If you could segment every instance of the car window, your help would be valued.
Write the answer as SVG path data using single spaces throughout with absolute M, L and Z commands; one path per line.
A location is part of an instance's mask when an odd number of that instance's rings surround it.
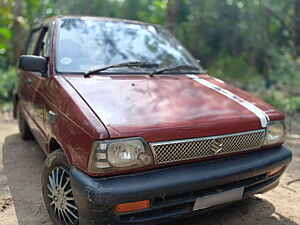
M 39 55 L 44 56 L 45 54 L 45 49 L 47 48 L 46 46 L 47 42 L 46 41 L 48 34 L 48 28 L 46 27 L 42 27 L 40 33 L 39 37 L 38 38 L 36 46 L 33 52 L 33 55 Z
M 130 61 L 145 61 L 159 64 L 159 68 L 181 65 L 190 65 L 195 67 L 199 67 L 197 62 L 175 37 L 165 30 L 156 26 L 140 23 L 131 23 L 120 21 L 113 21 L 74 19 L 63 19 L 60 24 L 58 35 L 58 40 L 56 52 L 56 69 L 61 72 L 83 72 L 97 68 Z M 132 71 L 133 68 L 114 68 L 109 71 Z M 153 68 L 135 68 L 137 70 L 153 70 Z
M 29 55 L 33 55 L 34 53 L 34 52 L 37 42 L 41 29 L 35 29 L 37 30 L 33 30 L 30 35 L 28 48 L 27 50 L 27 54 Z
M 49 44 L 50 38 L 49 39 L 50 32 L 46 31 L 42 40 L 42 43 L 41 43 L 39 55 L 44 57 L 48 57 L 49 55 L 49 48 L 50 42 Z

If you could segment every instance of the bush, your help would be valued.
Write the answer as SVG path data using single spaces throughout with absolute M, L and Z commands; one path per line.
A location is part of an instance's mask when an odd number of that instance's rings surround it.
M 271 91 L 263 90 L 257 95 L 261 98 L 266 102 L 273 106 L 282 111 L 286 111 L 286 108 L 284 103 L 282 99 L 283 99 L 283 97 L 278 95 L 278 93 L 272 90 Z
M 0 102 L 9 101 L 12 99 L 13 93 L 15 87 L 16 73 L 16 69 L 12 68 L 8 69 L 10 70 L 4 71 L 0 71 Z
M 300 112 L 300 96 L 295 96 L 289 95 L 286 93 L 273 90 L 264 90 L 256 94 L 259 96 L 265 101 L 271 105 L 282 111 L 286 113 L 289 113 Z
M 288 93 L 293 94 L 293 92 L 297 92 L 297 94 L 300 94 L 299 90 L 300 84 L 300 74 L 299 72 L 300 68 L 300 64 L 295 58 L 292 52 L 294 52 L 292 50 L 271 48 L 269 51 L 269 55 L 271 60 L 271 65 L 270 76 L 271 82 L 275 88 L 279 91 L 290 92 Z
M 208 69 L 209 74 L 210 74 L 224 80 L 250 92 L 256 92 L 264 87 L 264 81 L 262 77 L 257 70 L 249 65 L 245 56 L 242 55 L 237 57 L 232 57 L 226 56 L 222 57 L 218 60 L 211 66 Z
M 248 64 L 246 56 L 242 55 L 235 57 L 226 56 L 220 57 L 213 65 L 208 68 L 209 74 L 210 74 L 235 85 L 261 98 L 268 103 L 282 111 L 288 113 L 300 112 L 300 58 L 296 61 L 291 52 L 286 49 L 276 49 L 274 48 L 268 52 L 271 61 L 270 72 L 270 80 L 272 85 L 270 89 L 266 89 L 264 79 L 257 69 Z
M 293 97 L 287 98 L 286 103 L 286 107 L 287 111 L 292 112 L 300 112 L 300 98 L 298 95 L 297 97 Z

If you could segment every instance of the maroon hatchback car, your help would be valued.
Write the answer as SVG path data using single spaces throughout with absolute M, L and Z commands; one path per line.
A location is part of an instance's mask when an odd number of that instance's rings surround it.
M 23 139 L 35 138 L 47 156 L 42 176 L 42 189 L 45 205 L 54 225 L 79 224 L 154 224 L 205 212 L 271 189 L 278 185 L 279 179 L 292 157 L 291 152 L 282 145 L 286 135 L 283 114 L 273 107 L 253 96 L 205 73 L 197 61 L 170 33 L 158 26 L 141 22 L 107 18 L 66 16 L 47 19 L 30 32 L 25 54 L 20 57 L 17 89 L 14 96 L 14 117 L 18 119 L 20 133 Z

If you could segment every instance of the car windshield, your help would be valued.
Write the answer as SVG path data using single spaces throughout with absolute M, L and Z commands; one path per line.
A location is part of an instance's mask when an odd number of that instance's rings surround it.
M 136 61 L 145 62 L 149 62 L 158 64 L 157 68 L 145 67 L 124 67 L 107 69 L 106 72 L 148 72 L 157 69 L 177 66 L 178 65 L 189 65 L 201 69 L 197 62 L 185 48 L 168 32 L 160 27 L 147 24 L 109 20 L 108 21 L 93 19 L 75 19 L 62 19 L 59 27 L 56 57 L 56 69 L 60 72 L 84 72 L 95 69 L 120 63 Z

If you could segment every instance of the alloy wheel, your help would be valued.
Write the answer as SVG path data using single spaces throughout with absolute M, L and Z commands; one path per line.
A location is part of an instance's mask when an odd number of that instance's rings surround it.
M 70 183 L 70 175 L 68 169 L 61 167 L 56 167 L 51 170 L 51 172 L 48 177 L 49 181 L 47 185 L 48 191 L 49 191 L 48 196 L 51 201 L 50 205 L 54 211 L 54 216 L 58 218 L 61 223 L 70 224 L 78 224 L 78 210 L 75 203 Z

